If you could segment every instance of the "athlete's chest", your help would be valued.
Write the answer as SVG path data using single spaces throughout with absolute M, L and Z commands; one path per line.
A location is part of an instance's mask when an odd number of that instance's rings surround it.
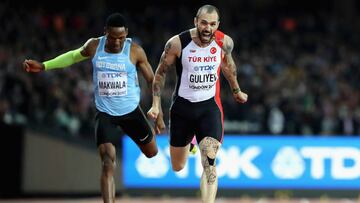
M 212 42 L 209 46 L 205 47 L 200 47 L 197 45 L 192 41 L 182 50 L 182 57 L 181 61 L 182 63 L 183 69 L 186 69 L 191 72 L 211 72 L 215 71 L 216 72 L 220 65 L 222 60 L 222 51 L 220 47 L 218 46 L 216 42 Z
M 106 54 L 97 54 L 94 58 L 93 60 L 94 68 L 101 71 L 107 70 L 132 73 L 130 72 L 136 72 L 136 68 L 131 61 L 128 56 L 127 56 L 123 54 L 108 54 L 104 53 Z

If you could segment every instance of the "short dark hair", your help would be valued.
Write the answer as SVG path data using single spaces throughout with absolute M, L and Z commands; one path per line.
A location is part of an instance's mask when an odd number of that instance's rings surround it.
M 212 5 L 205 5 L 201 7 L 200 7 L 197 12 L 196 17 L 197 19 L 203 12 L 207 13 L 211 13 L 215 11 L 216 12 L 218 16 L 218 20 L 220 20 L 220 14 L 218 8 Z
M 125 19 L 123 15 L 119 13 L 114 13 L 110 15 L 109 15 L 106 20 L 106 25 L 104 26 L 109 27 L 123 27 L 127 28 L 127 24 Z

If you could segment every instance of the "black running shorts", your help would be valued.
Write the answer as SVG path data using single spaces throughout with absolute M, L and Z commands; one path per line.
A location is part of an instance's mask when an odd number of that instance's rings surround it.
M 121 134 L 120 127 L 124 133 L 128 135 L 137 145 L 143 145 L 149 143 L 152 139 L 154 135 L 153 134 L 151 126 L 144 114 L 141 108 L 138 106 L 135 110 L 125 115 L 119 116 L 112 116 L 108 114 L 103 112 L 97 111 L 95 118 L 95 137 L 97 146 L 104 143 L 110 143 L 117 144 L 113 142 L 120 142 Z M 115 136 L 116 140 L 113 139 Z
M 172 105 L 170 111 L 170 146 L 181 147 L 185 146 L 190 143 L 195 134 L 198 144 L 205 137 L 210 137 L 214 138 L 222 143 L 223 135 L 223 115 L 222 110 L 221 103 L 215 101 L 215 98 L 199 102 L 193 103 L 179 96 L 177 96 Z

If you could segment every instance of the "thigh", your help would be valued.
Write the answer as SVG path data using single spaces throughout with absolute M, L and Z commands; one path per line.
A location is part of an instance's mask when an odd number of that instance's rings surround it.
M 97 111 L 96 115 L 95 116 L 95 138 L 97 146 L 101 144 L 108 143 L 112 143 L 116 145 L 117 142 L 118 144 L 118 139 L 121 135 L 121 132 L 117 125 L 114 117 L 103 112 Z
M 179 171 L 185 167 L 189 153 L 189 145 L 182 147 L 178 147 L 170 146 L 170 150 L 171 164 L 174 171 Z
M 134 111 L 126 115 L 122 116 L 119 120 L 119 124 L 120 126 L 123 130 L 136 144 L 140 146 L 145 145 L 151 142 L 154 136 L 154 133 L 151 126 L 149 122 L 145 116 L 141 108 L 137 107 Z
M 205 109 L 202 110 L 204 111 L 202 115 L 198 120 L 197 126 L 195 132 L 198 143 L 200 143 L 203 138 L 206 137 L 211 137 L 217 140 L 221 143 L 222 143 L 224 131 L 223 124 L 223 117 L 221 109 L 217 106 L 215 102 L 214 103 L 210 105 Z
M 193 118 L 192 116 L 191 118 L 191 113 L 189 114 L 192 110 L 188 107 L 185 106 L 185 104 L 179 102 L 177 103 L 175 102 L 172 107 L 170 111 L 170 123 L 169 121 L 170 129 L 170 145 L 174 147 L 184 147 L 188 145 L 191 141 L 194 135 L 195 131 L 194 132 L 195 126 Z

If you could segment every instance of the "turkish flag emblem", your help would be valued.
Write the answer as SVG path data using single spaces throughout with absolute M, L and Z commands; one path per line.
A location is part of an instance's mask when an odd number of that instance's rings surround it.
M 212 47 L 210 50 L 211 55 L 212 54 L 215 54 L 217 50 L 215 47 Z

